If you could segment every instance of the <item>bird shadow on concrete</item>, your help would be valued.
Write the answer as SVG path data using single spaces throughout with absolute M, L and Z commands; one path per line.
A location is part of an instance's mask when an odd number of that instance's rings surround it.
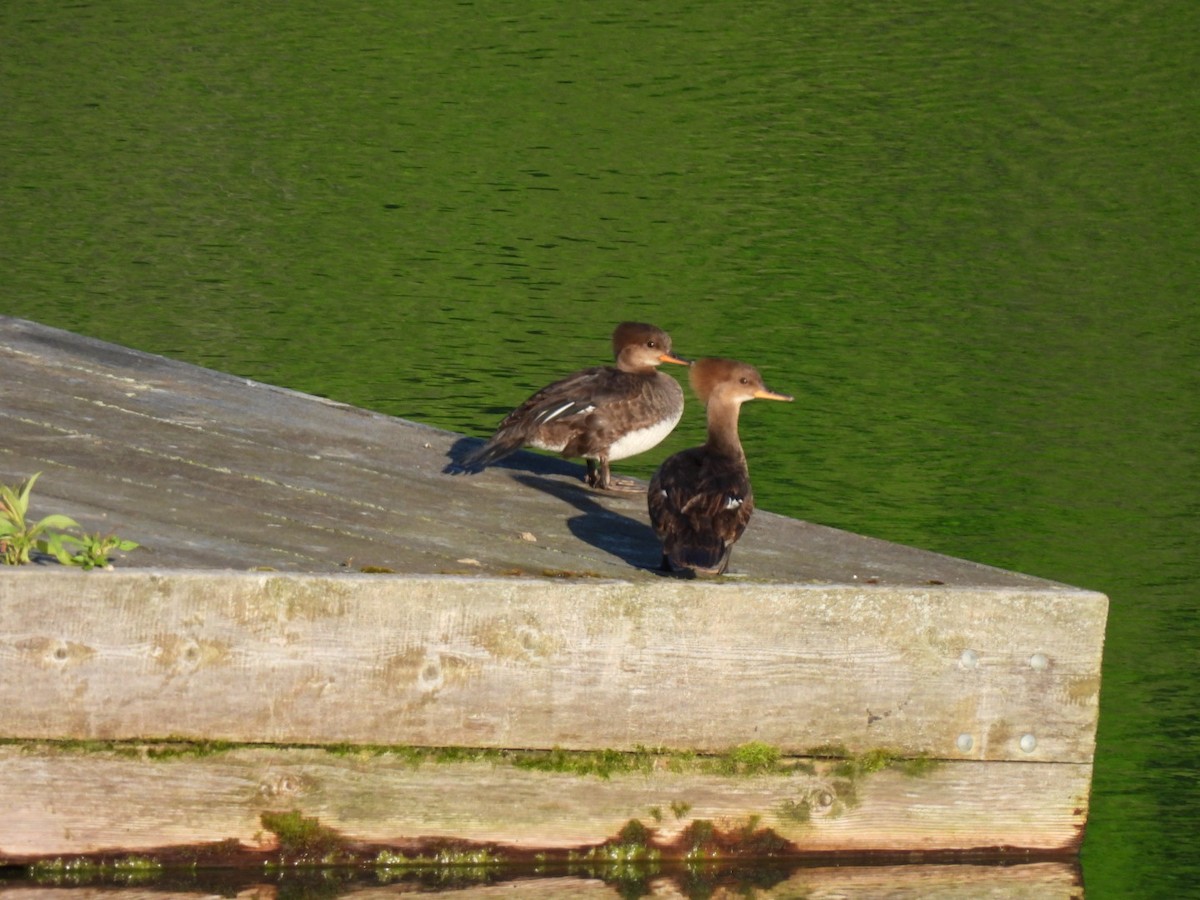
M 546 493 L 575 507 L 580 514 L 567 519 L 567 525 L 572 534 L 585 543 L 618 558 L 633 568 L 666 575 L 660 568 L 661 548 L 653 529 L 644 522 L 606 507 L 597 499 L 601 495 L 581 484 L 574 484 L 555 479 L 526 474 L 514 476 L 515 480 L 526 486 Z
M 557 456 L 521 450 L 490 464 L 487 468 L 534 472 L 540 474 L 569 476 L 583 480 L 584 467 Z M 484 444 L 484 439 L 465 437 L 457 438 L 447 452 L 448 462 L 442 470 L 443 474 L 458 475 L 478 474 L 483 468 L 464 465 L 463 461 L 471 452 Z

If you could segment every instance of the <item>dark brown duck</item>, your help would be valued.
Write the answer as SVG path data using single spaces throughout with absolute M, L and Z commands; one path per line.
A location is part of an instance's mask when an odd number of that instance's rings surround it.
M 612 337 L 615 365 L 586 368 L 537 391 L 502 421 L 493 436 L 482 446 L 465 457 L 458 464 L 459 471 L 476 472 L 525 446 L 558 452 L 565 457 L 587 460 L 586 482 L 597 489 L 629 490 L 632 486 L 612 479 L 609 462 L 629 457 L 658 445 L 674 428 L 682 416 L 684 397 L 678 382 L 656 369 L 661 363 L 690 364 L 673 354 L 670 335 L 654 325 L 626 322 L 617 326 Z
M 728 568 L 732 547 L 742 535 L 751 516 L 754 504 L 747 463 L 737 430 L 741 404 L 752 399 L 791 401 L 793 397 L 767 389 L 758 371 L 750 365 L 730 359 L 710 358 L 696 361 L 688 374 L 694 391 L 706 406 L 708 432 L 705 444 L 678 452 L 663 462 L 649 483 L 648 500 L 650 519 L 663 548 L 662 569 L 702 575 L 722 575 Z

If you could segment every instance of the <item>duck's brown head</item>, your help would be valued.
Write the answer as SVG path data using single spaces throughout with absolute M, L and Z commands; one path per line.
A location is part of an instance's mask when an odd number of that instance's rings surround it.
M 670 336 L 663 330 L 653 325 L 643 323 L 625 322 L 617 326 L 612 336 L 613 352 L 619 368 L 625 371 L 637 371 L 656 367 L 662 363 L 672 363 L 689 366 L 691 362 L 673 354 Z
M 760 374 L 753 366 L 739 361 L 723 358 L 705 358 L 697 361 L 690 367 L 689 378 L 694 392 L 706 405 L 713 399 L 739 404 L 754 399 L 793 401 L 792 396 L 776 392 L 766 387 Z

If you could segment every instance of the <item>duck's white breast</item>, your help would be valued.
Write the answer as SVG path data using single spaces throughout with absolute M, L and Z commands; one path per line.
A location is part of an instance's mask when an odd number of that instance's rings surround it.
M 682 409 L 679 414 L 647 427 L 631 431 L 614 442 L 611 446 L 609 452 L 609 459 L 614 461 L 626 458 L 643 452 L 659 444 L 674 428 L 682 416 Z

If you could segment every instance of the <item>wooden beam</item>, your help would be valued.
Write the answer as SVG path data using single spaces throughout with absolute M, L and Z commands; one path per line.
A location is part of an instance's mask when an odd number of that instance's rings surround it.
M 342 743 L 504 748 L 633 749 L 640 746 L 718 753 L 754 740 L 798 756 L 826 747 L 951 759 L 1090 764 L 1094 747 L 1106 600 L 1085 591 L 754 584 L 641 583 L 484 578 L 122 571 L 90 574 L 23 570 L 0 575 L 0 737 L 31 739 L 187 739 L 282 743 Z
M 665 858 L 687 854 L 690 829 L 700 820 L 731 833 L 770 831 L 781 840 L 774 855 L 889 853 L 1068 854 L 1076 851 L 1086 817 L 1091 766 L 1078 764 L 959 762 L 912 764 L 783 758 L 763 770 L 730 771 L 702 758 L 655 758 L 631 770 L 581 774 L 550 754 L 532 769 L 529 756 L 501 754 L 475 759 L 417 761 L 411 753 L 241 747 L 196 755 L 185 752 L 154 756 L 141 747 L 104 748 L 0 746 L 0 792 L 8 812 L 0 821 L 0 856 L 13 861 L 67 854 L 132 853 L 234 839 L 247 848 L 270 851 L 276 842 L 262 822 L 262 813 L 297 811 L 351 841 L 385 845 L 437 838 L 496 844 L 520 853 L 590 847 L 614 840 L 630 819 L 640 820 Z

